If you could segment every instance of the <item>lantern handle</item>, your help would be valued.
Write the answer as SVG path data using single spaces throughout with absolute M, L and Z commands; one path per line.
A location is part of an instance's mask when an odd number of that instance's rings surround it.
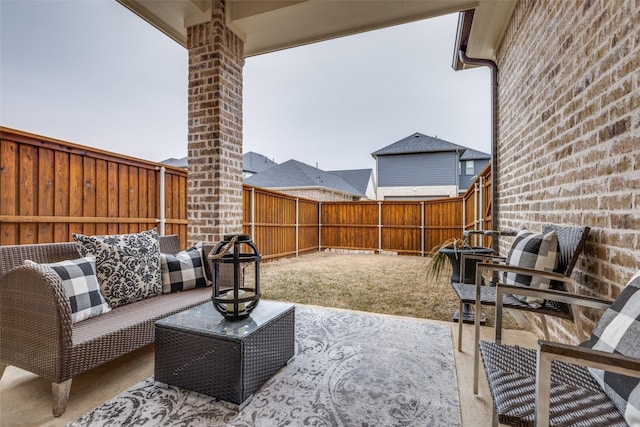
M 217 248 L 213 248 L 210 252 L 208 256 L 209 259 L 217 259 L 222 257 L 229 252 L 236 242 L 239 236 L 235 235 L 228 244 L 224 247 L 222 251 L 216 254 L 212 254 L 212 252 Z

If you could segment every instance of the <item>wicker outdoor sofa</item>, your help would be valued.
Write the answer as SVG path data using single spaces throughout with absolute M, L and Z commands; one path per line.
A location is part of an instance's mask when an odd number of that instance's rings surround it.
M 187 291 L 159 295 L 114 308 L 110 312 L 72 324 L 70 303 L 59 276 L 37 264 L 23 265 L 26 259 L 39 263 L 52 263 L 80 257 L 76 243 L 53 243 L 0 247 L 0 379 L 7 365 L 16 366 L 52 381 L 53 415 L 58 417 L 65 411 L 73 377 L 146 345 L 154 341 L 154 322 L 159 319 L 209 301 L 212 292 L 210 287 L 192 289 Z M 179 242 L 177 236 L 159 237 L 160 252 L 174 254 L 179 252 Z M 204 244 L 203 251 L 211 250 Z M 204 269 L 209 270 L 205 262 Z

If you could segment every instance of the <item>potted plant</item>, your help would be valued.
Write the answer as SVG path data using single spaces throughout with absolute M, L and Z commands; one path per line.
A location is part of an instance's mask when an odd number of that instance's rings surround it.
M 453 238 L 448 239 L 433 248 L 431 258 L 428 264 L 429 275 L 434 278 L 439 278 L 446 263 L 447 259 L 452 267 L 451 283 L 455 283 L 460 282 L 460 263 L 462 254 L 468 253 L 485 254 L 490 254 L 494 251 L 490 248 L 471 245 L 471 235 L 473 232 L 464 231 L 463 235 L 463 239 Z M 467 260 L 465 267 L 465 275 L 463 283 L 475 283 L 475 266 L 476 260 Z
M 486 255 L 494 253 L 491 248 L 475 246 L 471 246 L 471 235 L 475 232 L 465 231 L 463 234 L 463 239 L 452 238 L 445 241 L 433 248 L 431 258 L 428 264 L 429 276 L 433 278 L 439 278 L 448 259 L 452 269 L 451 283 L 475 283 L 476 265 L 477 259 L 467 259 L 465 262 L 465 277 L 461 280 L 460 275 L 462 255 L 470 253 Z M 467 323 L 474 323 L 474 316 L 468 303 L 463 306 L 463 321 Z M 453 321 L 459 321 L 459 314 L 457 311 L 453 317 Z M 483 314 L 481 322 L 484 323 L 485 318 Z

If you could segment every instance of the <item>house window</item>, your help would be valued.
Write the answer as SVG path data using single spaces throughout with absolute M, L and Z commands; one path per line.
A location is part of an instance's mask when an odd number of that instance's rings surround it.
M 474 175 L 474 162 L 475 161 L 469 160 L 465 162 L 465 169 L 466 167 L 465 175 Z

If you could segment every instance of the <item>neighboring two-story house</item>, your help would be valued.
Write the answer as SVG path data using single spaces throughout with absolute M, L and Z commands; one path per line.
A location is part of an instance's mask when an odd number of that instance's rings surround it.
M 474 176 L 478 173 L 489 163 L 490 155 L 434 137 L 429 136 L 419 133 L 415 133 L 371 154 L 376 161 L 376 174 L 378 182 L 377 191 L 377 199 L 382 200 L 422 200 L 457 196 L 466 190 L 473 180 Z
M 460 193 L 464 193 L 474 181 L 478 174 L 484 170 L 490 161 L 490 155 L 473 149 L 467 148 L 460 157 L 459 168 L 459 189 Z

